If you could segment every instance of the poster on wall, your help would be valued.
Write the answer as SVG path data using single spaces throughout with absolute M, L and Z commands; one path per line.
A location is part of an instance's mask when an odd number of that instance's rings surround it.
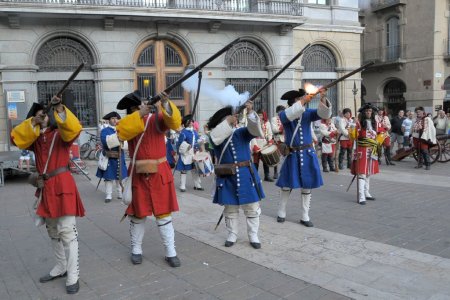
M 8 119 L 12 120 L 16 120 L 18 117 L 17 108 L 17 104 L 15 103 L 8 103 Z

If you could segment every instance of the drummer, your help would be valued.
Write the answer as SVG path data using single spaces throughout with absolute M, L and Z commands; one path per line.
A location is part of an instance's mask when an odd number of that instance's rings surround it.
M 278 105 L 276 108 L 276 115 L 271 119 L 271 123 L 273 135 L 274 143 L 281 149 L 281 145 L 285 143 L 283 125 L 280 119 L 279 114 L 280 112 L 285 110 L 285 107 L 282 105 Z M 274 174 L 273 179 L 277 179 L 278 177 L 278 165 L 277 165 L 275 166 L 274 167 Z
M 321 90 L 321 98 L 317 109 L 311 109 L 304 107 L 314 98 L 302 89 L 298 90 L 291 90 L 282 95 L 281 100 L 288 100 L 288 108 L 278 114 L 283 124 L 285 135 L 285 140 L 290 152 L 286 157 L 281 169 L 279 178 L 275 185 L 281 188 L 281 199 L 278 212 L 277 222 L 284 223 L 286 216 L 286 205 L 292 189 L 301 189 L 302 208 L 303 210 L 300 223 L 307 227 L 313 227 L 313 223 L 310 220 L 309 213 L 311 198 L 311 189 L 320 187 L 323 183 L 318 160 L 313 145 L 311 123 L 317 120 L 330 118 L 332 110 L 331 104 L 325 96 L 325 90 Z
M 195 167 L 194 162 L 194 154 L 200 150 L 199 139 L 198 133 L 194 130 L 193 125 L 192 115 L 187 115 L 183 117 L 182 124 L 184 127 L 181 132 L 178 139 L 176 146 L 179 158 L 176 165 L 176 170 L 181 172 L 180 181 L 180 192 L 186 192 L 186 186 L 187 172 L 191 171 L 194 183 L 194 190 L 204 190 L 201 185 L 201 179 Z
M 257 170 L 259 169 L 259 163 L 261 159 L 261 150 L 265 147 L 269 145 L 273 144 L 273 135 L 271 125 L 268 119 L 266 112 L 260 109 L 257 113 L 261 121 L 261 127 L 263 135 L 262 137 L 257 137 L 250 141 L 250 148 L 252 152 L 253 162 Z M 275 181 L 270 177 L 269 171 L 269 167 L 263 160 L 264 181 L 271 182 Z

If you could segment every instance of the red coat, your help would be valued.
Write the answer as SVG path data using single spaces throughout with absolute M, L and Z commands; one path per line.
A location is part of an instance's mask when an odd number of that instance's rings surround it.
M 173 179 L 174 180 L 169 163 L 166 161 L 159 164 L 157 173 L 149 174 L 137 174 L 135 168 L 132 177 L 132 201 L 125 213 L 140 218 L 153 215 L 157 216 L 167 214 L 179 210 Z M 158 116 L 159 127 L 162 132 L 158 132 L 156 125 L 156 115 L 152 115 L 137 153 L 136 160 L 153 159 L 158 159 L 166 157 L 166 153 L 165 136 L 164 132 L 168 129 L 163 121 L 162 114 Z M 132 159 L 140 134 L 128 141 L 129 144 L 130 156 Z M 147 116 L 143 118 L 144 124 L 147 119 Z
M 64 216 L 75 216 L 80 217 L 84 216 L 84 208 L 73 177 L 69 170 L 50 178 L 46 181 L 41 200 L 37 210 L 37 214 L 45 218 L 56 218 Z M 36 162 L 36 169 L 42 175 L 47 160 L 53 136 L 57 134 L 46 173 L 50 173 L 52 170 L 69 165 L 70 155 L 70 148 L 73 142 L 64 142 L 61 137 L 57 129 L 52 130 L 47 128 L 45 132 L 39 136 L 29 149 L 35 152 Z M 36 193 L 37 197 L 39 194 L 39 189 Z
M 371 175 L 379 173 L 378 154 L 372 154 L 373 147 L 364 147 L 357 145 L 352 164 L 351 168 L 351 172 L 354 176 L 356 174 Z M 376 139 L 377 133 L 381 132 L 381 127 L 378 122 L 375 130 L 371 130 L 363 129 L 360 125 L 358 121 L 356 125 L 357 134 L 358 138 L 362 138 L 367 137 L 367 138 Z

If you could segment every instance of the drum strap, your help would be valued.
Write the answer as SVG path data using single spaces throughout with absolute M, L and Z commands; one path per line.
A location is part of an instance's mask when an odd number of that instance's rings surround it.
M 228 139 L 222 151 L 219 159 L 217 164 L 220 164 L 223 157 L 225 151 L 231 141 L 231 140 L 233 136 L 234 132 L 234 130 Z

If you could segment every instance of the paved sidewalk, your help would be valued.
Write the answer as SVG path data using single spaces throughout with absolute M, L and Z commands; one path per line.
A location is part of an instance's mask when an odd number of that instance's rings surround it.
M 76 296 L 66 295 L 63 278 L 44 284 L 39 283 L 39 277 L 47 273 L 54 265 L 48 236 L 44 227 L 36 228 L 30 216 L 33 188 L 22 178 L 8 180 L 6 186 L 0 189 L 0 292 L 0 299 L 157 299 L 323 299 L 349 299 L 342 295 L 267 267 L 263 264 L 257 263 L 224 251 L 222 236 L 223 229 L 216 234 L 220 242 L 213 247 L 195 239 L 179 229 L 188 229 L 183 222 L 189 222 L 190 226 L 201 226 L 201 222 L 196 222 L 194 215 L 174 214 L 174 224 L 177 231 L 176 242 L 178 254 L 182 262 L 182 267 L 174 269 L 167 266 L 163 258 L 164 252 L 160 237 L 153 220 L 149 220 L 143 245 L 144 261 L 142 265 L 133 266 L 129 260 L 129 245 L 128 222 L 118 223 L 125 207 L 116 200 L 108 204 L 103 203 L 103 192 L 95 191 L 94 182 L 90 183 L 80 176 L 76 176 L 79 189 L 85 204 L 87 216 L 78 220 L 80 250 L 81 290 Z M 180 198 L 181 210 L 185 208 L 185 199 L 189 202 L 190 196 Z M 207 199 L 201 199 L 199 205 L 206 207 L 211 207 Z M 242 252 L 255 253 L 258 251 L 248 247 Z

